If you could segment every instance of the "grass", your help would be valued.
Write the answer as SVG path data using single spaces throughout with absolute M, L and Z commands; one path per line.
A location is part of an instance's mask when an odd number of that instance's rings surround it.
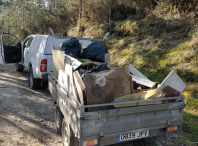
M 109 37 L 107 44 L 110 49 L 112 65 L 121 67 L 130 64 L 134 66 L 138 69 L 150 79 L 156 82 L 162 82 L 171 70 L 175 70 L 177 73 L 187 85 L 187 87 L 184 92 L 184 94 L 186 97 L 186 107 L 184 111 L 183 124 L 183 130 L 182 137 L 178 139 L 171 139 L 171 142 L 175 145 L 197 145 L 192 142 L 198 142 L 198 77 L 198 69 L 197 65 L 198 49 L 198 42 L 192 37 L 196 33 L 186 26 L 189 26 L 185 23 L 184 26 L 178 26 L 169 22 L 165 22 L 161 20 L 157 20 L 149 24 L 146 19 L 136 23 L 139 26 L 135 27 L 138 29 L 137 33 L 136 38 L 144 37 L 141 40 L 135 39 L 130 36 L 125 35 L 127 32 L 123 32 L 123 37 L 116 40 L 113 38 L 117 36 Z M 186 27 L 187 31 L 181 31 L 182 27 Z M 160 25 L 162 25 L 164 29 L 156 28 Z M 171 41 L 167 40 L 167 36 L 173 39 Z M 182 41 L 179 39 L 183 39 L 185 35 L 186 40 Z M 122 27 L 121 31 L 125 31 Z
M 115 22 L 115 27 L 111 28 L 112 34 L 105 42 L 108 47 L 111 54 L 111 66 L 124 67 L 129 65 L 127 64 L 131 64 L 139 70 L 152 81 L 159 82 L 161 83 L 168 74 L 174 69 L 180 77 L 188 85 L 183 94 L 186 96 L 186 107 L 184 111 L 183 124 L 183 130 L 182 137 L 178 139 L 171 139 L 172 145 L 197 145 L 192 142 L 198 142 L 198 81 L 198 40 L 197 42 L 198 35 L 198 31 L 196 23 L 197 20 L 189 18 L 177 18 L 173 16 L 168 16 L 158 17 L 153 14 L 142 19 L 135 17 L 130 17 L 123 21 Z M 88 27 L 84 32 L 86 37 L 91 37 L 97 38 L 106 33 L 106 30 L 104 30 L 99 26 L 94 36 L 94 33 L 87 33 L 96 31 L 92 27 Z

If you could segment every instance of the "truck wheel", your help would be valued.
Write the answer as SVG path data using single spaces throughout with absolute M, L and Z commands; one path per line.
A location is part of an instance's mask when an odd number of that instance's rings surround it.
M 56 104 L 55 115 L 55 119 L 56 129 L 59 134 L 63 134 L 61 132 L 62 122 L 64 117 L 61 111 L 60 110 L 59 106 L 57 105 Z
M 17 72 L 23 72 L 24 68 L 23 66 L 18 63 L 15 63 L 15 67 Z
M 76 139 L 72 130 L 68 124 L 67 123 L 65 119 L 65 117 L 62 122 L 62 138 L 63 146 L 77 146 L 77 143 L 75 143 L 75 139 Z
M 36 89 L 40 88 L 41 84 L 41 80 L 39 79 L 35 79 L 33 75 L 33 71 L 31 66 L 29 69 L 29 87 L 32 89 Z

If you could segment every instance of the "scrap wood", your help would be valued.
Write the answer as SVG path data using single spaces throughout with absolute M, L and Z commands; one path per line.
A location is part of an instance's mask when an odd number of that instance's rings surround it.
M 152 89 L 134 89 L 134 92 L 132 93 L 137 93 L 150 90 Z
M 88 105 L 91 104 L 108 103 L 113 102 L 115 98 L 121 97 L 122 96 L 127 95 L 132 93 L 132 82 L 131 77 L 129 74 L 129 69 L 127 68 L 123 68 L 115 69 L 111 68 L 113 69 L 103 71 L 96 73 L 91 73 L 86 75 L 84 79 L 84 81 L 86 88 L 86 93 L 87 103 Z M 99 110 L 111 109 L 115 107 L 112 106 L 108 106 L 110 107 L 102 107 L 88 108 L 88 111 Z
M 136 76 L 143 79 L 151 81 L 149 79 L 140 72 L 134 67 L 130 64 L 129 63 L 129 67 L 128 67 L 131 73 Z
M 163 93 L 165 93 L 165 97 L 172 97 L 179 96 L 180 95 L 180 91 L 179 93 L 178 91 L 174 89 L 169 86 L 168 86 L 163 89 L 162 90 Z
M 133 81 L 134 81 L 139 84 L 142 85 L 152 88 L 156 83 L 149 80 L 138 77 L 134 75 L 132 75 Z
M 161 91 L 161 89 L 157 88 L 159 89 L 153 89 L 146 91 L 141 92 L 127 95 L 114 99 L 114 102 L 123 102 L 130 101 L 141 100 L 145 100 L 145 102 L 140 102 L 139 105 L 143 105 L 156 104 L 160 104 L 163 102 L 161 101 L 146 101 L 146 99 L 153 99 L 157 98 L 164 97 L 164 96 Z M 116 108 L 121 107 L 136 106 L 138 105 L 135 103 L 131 103 L 129 104 L 124 104 L 118 105 L 114 105 Z
M 154 82 L 156 83 L 150 88 L 152 89 L 156 89 L 158 87 L 159 83 L 158 82 Z
M 74 80 L 74 81 L 76 88 L 80 101 L 81 104 L 84 104 L 84 100 L 83 91 L 82 91 L 79 83 L 76 76 L 74 75 L 73 74 Z
M 72 66 L 71 66 L 68 64 L 66 64 L 65 68 L 65 72 L 68 76 L 68 90 L 69 96 L 72 96 L 76 99 L 78 99 L 76 94 L 75 89 L 73 85 L 74 85 L 73 78 L 73 71 Z
M 81 88 L 81 90 L 85 90 L 85 86 L 83 82 L 81 77 L 80 76 L 80 75 L 78 71 L 74 71 L 73 75 L 75 76 Z
M 65 51 L 56 50 L 52 49 L 53 65 L 54 74 L 57 75 L 58 75 L 59 71 L 60 70 L 64 70 L 65 69 L 64 60 L 65 56 L 64 58 L 65 52 Z
M 186 87 L 185 83 L 183 82 L 181 78 L 177 75 L 175 71 L 173 70 L 164 80 L 159 87 L 162 91 L 165 87 L 169 86 L 174 89 L 178 91 L 179 92 L 183 92 Z
M 84 103 L 82 101 L 81 103 L 80 95 L 78 94 L 80 94 L 77 89 L 77 86 L 73 75 L 73 81 L 74 79 L 73 84 L 74 88 L 77 98 L 78 102 L 82 104 Z
M 172 97 L 179 96 L 180 95 L 180 91 L 179 93 L 178 91 L 174 89 L 169 86 L 165 87 L 162 91 L 164 94 L 165 92 L 165 97 Z M 176 99 L 173 99 L 171 100 L 166 100 L 172 102 L 174 102 L 176 101 Z M 166 101 L 165 101 L 165 102 L 166 102 Z
M 71 65 L 74 70 L 76 70 L 82 63 L 78 60 L 70 56 L 65 54 L 65 58 L 64 63 L 67 64 Z

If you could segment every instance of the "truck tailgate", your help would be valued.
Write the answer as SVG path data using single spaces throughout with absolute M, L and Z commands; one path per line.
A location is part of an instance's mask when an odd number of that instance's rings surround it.
M 128 131 L 131 131 L 139 129 L 151 130 L 155 129 L 164 128 L 164 132 L 168 126 L 181 126 L 183 121 L 183 109 L 178 107 L 182 107 L 184 104 L 184 100 L 179 101 L 181 102 L 163 103 L 165 104 L 152 105 L 123 108 L 114 109 L 101 111 L 90 112 L 86 112 L 82 115 L 86 118 L 81 122 L 82 129 L 81 133 L 83 138 L 84 137 L 94 135 L 102 133 L 104 133 L 104 137 L 110 135 L 115 134 L 115 136 L 119 134 L 122 134 Z M 150 132 L 149 136 L 152 136 L 152 133 Z
M 47 57 L 47 72 L 53 71 L 53 60 L 52 55 L 46 55 Z

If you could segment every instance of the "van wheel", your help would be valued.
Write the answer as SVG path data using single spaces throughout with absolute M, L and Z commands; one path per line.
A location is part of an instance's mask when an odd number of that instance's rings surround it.
M 15 67 L 17 72 L 23 72 L 24 68 L 23 65 L 18 64 L 20 63 L 15 63 Z
M 59 134 L 63 134 L 61 132 L 62 122 L 64 117 L 61 111 L 60 110 L 59 106 L 57 105 L 56 104 L 55 115 L 55 119 L 56 129 Z
M 40 88 L 41 84 L 41 80 L 39 79 L 35 79 L 33 75 L 33 70 L 31 66 L 29 69 L 29 87 L 32 89 L 36 89 Z
M 62 138 L 63 146 L 77 146 L 78 145 L 77 138 L 75 138 L 75 136 L 72 130 L 68 124 L 67 123 L 65 117 L 62 122 Z

